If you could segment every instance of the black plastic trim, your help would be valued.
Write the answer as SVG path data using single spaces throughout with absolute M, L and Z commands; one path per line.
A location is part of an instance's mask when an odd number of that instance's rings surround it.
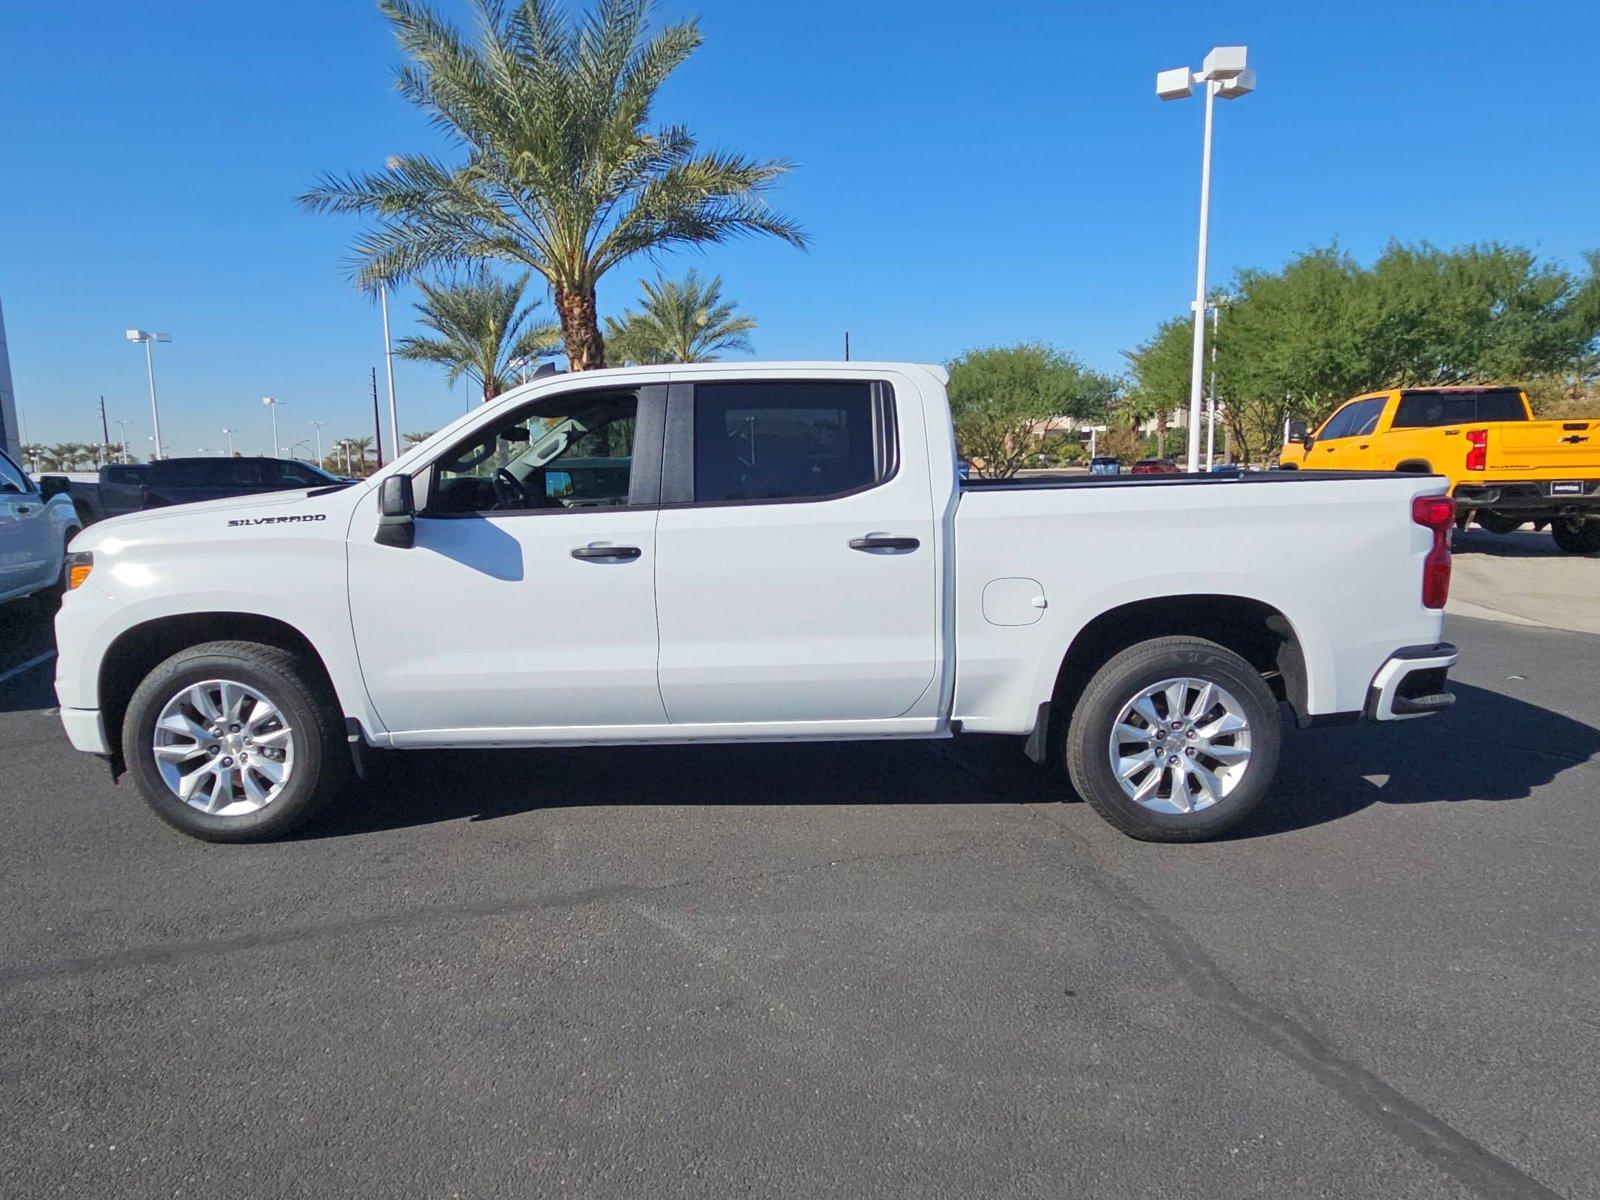
M 962 479 L 959 484 L 962 491 L 1002 491 L 1134 487 L 1219 486 L 1226 487 L 1277 482 L 1290 482 L 1306 484 L 1352 480 L 1394 480 L 1397 473 L 1384 471 L 1331 471 L 1304 469 L 1290 469 L 1234 474 L 1188 473 L 1108 476 L 1049 476 L 1024 479 Z
M 1039 705 L 1034 726 L 1030 732 L 1024 747 L 1024 755 L 1035 763 L 1041 764 L 1045 762 L 1048 754 L 1048 738 L 1050 723 L 1051 703 L 1047 701 Z
M 1310 729 L 1345 726 L 1357 724 L 1361 721 L 1363 714 L 1359 709 L 1354 711 L 1328 713 L 1311 715 L 1297 720 L 1297 727 L 1304 729 Z

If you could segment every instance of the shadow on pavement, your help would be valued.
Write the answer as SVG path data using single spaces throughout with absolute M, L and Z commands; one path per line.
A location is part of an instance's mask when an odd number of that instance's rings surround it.
M 1548 530 L 1536 532 L 1530 527 L 1503 534 L 1495 534 L 1475 526 L 1465 530 L 1458 530 L 1453 534 L 1452 547 L 1454 553 L 1494 558 L 1512 558 L 1593 559 L 1600 556 L 1596 554 L 1573 554 L 1560 550 Z
M 951 742 L 865 742 L 826 744 L 618 747 L 516 751 L 388 752 L 369 755 L 369 777 L 299 835 L 310 838 L 340 837 L 461 819 L 486 821 L 541 809 L 613 805 L 995 804 L 1050 803 L 1075 799 L 1054 767 L 1036 768 L 1022 756 L 1020 739 L 968 737 Z M 1458 683 L 1456 709 L 1426 721 L 1289 732 L 1276 792 L 1233 837 L 1261 837 L 1336 821 L 1372 805 L 1517 800 L 1600 751 L 1600 731 L 1524 700 Z
M 1422 720 L 1289 733 L 1275 793 L 1232 837 L 1253 838 L 1311 827 L 1343 818 L 1374 804 L 1400 805 L 1525 799 L 1556 776 L 1600 754 L 1600 730 L 1522 699 L 1452 681 L 1458 704 L 1448 712 Z

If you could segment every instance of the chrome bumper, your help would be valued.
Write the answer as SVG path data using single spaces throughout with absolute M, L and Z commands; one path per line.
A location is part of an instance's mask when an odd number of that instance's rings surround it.
M 1369 687 L 1364 715 L 1369 719 L 1380 721 L 1402 720 L 1425 716 L 1444 710 L 1454 704 L 1455 696 L 1446 689 L 1448 671 L 1458 660 L 1458 649 L 1448 642 L 1433 645 L 1404 648 L 1392 654 L 1375 675 Z

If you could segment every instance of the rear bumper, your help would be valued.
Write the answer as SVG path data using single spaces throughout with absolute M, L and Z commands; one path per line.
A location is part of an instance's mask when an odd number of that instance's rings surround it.
M 59 711 L 61 721 L 70 742 L 76 750 L 99 755 L 109 755 L 111 751 L 100 710 L 62 707 Z
M 1480 482 L 1462 483 L 1455 488 L 1453 494 L 1458 510 L 1491 509 L 1502 511 L 1535 511 L 1539 512 L 1578 511 L 1600 515 L 1600 479 L 1575 477 L 1558 480 Z
M 1452 706 L 1456 697 L 1447 690 L 1448 672 L 1458 659 L 1458 650 L 1454 645 L 1443 642 L 1425 646 L 1409 647 L 1397 651 L 1388 658 L 1375 675 L 1369 688 L 1364 713 L 1369 720 L 1383 721 L 1410 719 L 1433 714 Z

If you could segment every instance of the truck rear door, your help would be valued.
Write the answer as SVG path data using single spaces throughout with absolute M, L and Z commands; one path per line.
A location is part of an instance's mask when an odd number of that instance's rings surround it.
M 671 384 L 655 577 L 660 640 L 659 675 L 662 699 L 673 724 L 884 720 L 908 715 L 931 689 L 938 661 L 938 549 L 919 396 L 905 384 L 898 413 L 895 382 L 840 374 L 822 378 L 758 378 Z

